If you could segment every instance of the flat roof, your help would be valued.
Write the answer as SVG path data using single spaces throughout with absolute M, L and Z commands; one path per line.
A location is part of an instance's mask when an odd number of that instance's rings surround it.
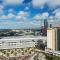
M 37 40 L 35 39 L 41 39 L 46 40 L 47 38 L 47 36 L 11 36 L 7 37 L 2 37 L 0 40 L 13 40 L 11 39 L 16 40 L 20 40 L 18 39 L 22 40 L 31 39 Z

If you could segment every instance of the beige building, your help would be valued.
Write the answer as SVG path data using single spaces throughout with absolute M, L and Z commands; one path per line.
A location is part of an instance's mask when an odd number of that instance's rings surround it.
M 54 50 L 55 50 L 59 51 L 60 49 L 60 28 L 49 28 L 47 31 L 47 48 Z

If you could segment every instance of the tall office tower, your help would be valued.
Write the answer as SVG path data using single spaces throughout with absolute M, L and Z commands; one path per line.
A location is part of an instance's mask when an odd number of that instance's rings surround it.
M 49 48 L 56 51 L 60 51 L 60 28 L 49 28 L 47 31 L 47 48 Z
M 44 28 L 47 29 L 48 27 L 48 22 L 46 18 L 44 21 Z
M 44 24 L 45 34 L 47 34 L 48 22 L 46 18 L 44 21 Z

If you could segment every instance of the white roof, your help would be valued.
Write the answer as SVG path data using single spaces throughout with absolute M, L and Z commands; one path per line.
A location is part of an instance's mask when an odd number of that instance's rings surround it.
M 42 37 L 44 36 L 11 36 L 7 37 L 2 37 L 0 40 L 13 40 L 11 39 L 16 40 L 29 40 L 27 39 L 32 40 L 30 39 L 36 40 L 43 39 L 41 40 L 46 40 L 47 37 L 46 36 Z

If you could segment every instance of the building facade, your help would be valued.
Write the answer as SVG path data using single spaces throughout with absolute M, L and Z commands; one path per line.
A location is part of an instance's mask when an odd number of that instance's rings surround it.
M 60 28 L 51 28 L 47 30 L 47 48 L 49 48 L 56 51 L 60 51 Z
M 48 35 L 47 34 L 48 22 L 46 18 L 44 21 L 44 31 L 45 31 L 44 35 Z

